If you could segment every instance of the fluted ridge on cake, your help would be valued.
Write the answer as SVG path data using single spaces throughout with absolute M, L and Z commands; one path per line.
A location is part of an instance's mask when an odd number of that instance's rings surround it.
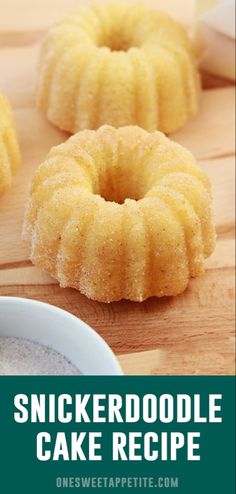
M 7 99 L 4 95 L 0 93 L 0 196 L 7 191 L 10 186 L 12 181 L 12 177 L 18 169 L 20 162 L 20 154 L 18 140 L 16 132 L 15 125 L 10 105 Z

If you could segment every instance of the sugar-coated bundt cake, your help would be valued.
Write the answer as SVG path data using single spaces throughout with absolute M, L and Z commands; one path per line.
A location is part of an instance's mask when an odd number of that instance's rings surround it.
M 141 301 L 151 296 L 176 295 L 184 291 L 191 276 L 196 276 L 204 272 L 204 259 L 212 253 L 215 243 L 215 232 L 212 220 L 210 188 L 207 176 L 197 165 L 191 153 L 159 132 L 149 133 L 139 127 L 133 126 L 116 129 L 110 126 L 104 126 L 96 131 L 88 130 L 81 131 L 62 144 L 52 148 L 46 160 L 39 168 L 33 180 L 25 222 L 25 233 L 31 240 L 32 247 L 31 260 L 57 279 L 63 287 L 74 287 L 92 299 L 105 302 L 127 299 Z
M 10 105 L 6 97 L 0 93 L 0 196 L 10 187 L 13 175 L 17 169 L 19 165 L 20 159 L 19 147 L 13 117 L 11 110 Z
M 98 5 L 79 10 L 77 14 L 69 16 L 54 26 L 48 34 L 43 44 L 39 67 L 37 98 L 39 108 L 46 112 L 48 119 L 62 129 L 73 133 L 83 129 L 95 129 L 104 124 L 108 124 L 118 127 L 126 125 L 138 125 L 149 131 L 159 130 L 166 133 L 174 132 L 183 125 L 188 117 L 196 112 L 198 107 L 199 89 L 199 77 L 189 40 L 183 27 L 169 17 L 166 13 L 151 9 L 142 5 L 113 3 L 106 5 Z

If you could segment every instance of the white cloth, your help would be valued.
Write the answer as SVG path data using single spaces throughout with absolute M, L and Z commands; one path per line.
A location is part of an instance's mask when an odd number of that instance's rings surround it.
M 197 25 L 195 40 L 199 51 L 200 51 L 200 67 L 209 72 L 216 75 L 234 80 L 235 80 L 235 0 L 222 0 L 215 5 L 215 7 L 203 13 L 199 19 Z

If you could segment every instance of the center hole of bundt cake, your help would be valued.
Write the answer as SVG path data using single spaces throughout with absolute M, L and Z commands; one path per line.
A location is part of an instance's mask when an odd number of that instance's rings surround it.
M 128 51 L 131 47 L 130 41 L 122 37 L 122 35 L 119 36 L 111 36 L 109 39 L 103 40 L 99 43 L 99 47 L 104 47 L 108 48 L 112 51 L 124 51 L 124 52 Z
M 108 48 L 113 52 L 125 52 L 135 46 L 135 41 L 132 17 L 132 8 L 126 5 L 126 2 L 116 2 L 110 3 L 107 6 L 99 8 L 95 7 L 97 18 L 97 27 L 94 31 L 93 39 L 98 47 L 103 48 Z
M 114 19 L 110 27 L 110 31 L 102 32 L 104 33 L 98 37 L 100 38 L 96 40 L 99 47 L 106 47 L 113 51 L 121 51 L 125 52 L 129 50 L 133 46 L 133 42 L 130 33 L 125 32 L 123 26 L 123 19 Z
M 107 201 L 111 202 L 115 202 L 119 204 L 123 204 L 126 199 L 131 199 L 137 201 L 143 197 L 144 193 L 142 189 L 142 185 L 139 181 L 139 177 L 135 173 L 125 172 L 119 168 L 114 170 L 113 169 L 113 173 L 108 173 L 106 179 L 101 182 L 100 187 L 100 195 Z

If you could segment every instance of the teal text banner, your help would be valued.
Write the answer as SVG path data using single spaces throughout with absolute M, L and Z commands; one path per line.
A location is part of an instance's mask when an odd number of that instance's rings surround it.
M 79 377 L 0 377 L 0 493 L 5 494 L 26 494 L 95 493 L 139 493 L 148 492 L 180 494 L 231 494 L 235 493 L 234 476 L 235 449 L 234 445 L 235 431 L 235 381 L 233 376 L 193 377 L 166 376 L 138 377 Z M 81 409 L 81 400 L 85 395 L 85 400 Z M 161 395 L 163 407 L 159 408 Z M 93 398 L 96 394 L 97 400 L 94 405 Z M 155 396 L 158 404 L 155 410 Z M 61 410 L 58 403 L 59 395 Z

